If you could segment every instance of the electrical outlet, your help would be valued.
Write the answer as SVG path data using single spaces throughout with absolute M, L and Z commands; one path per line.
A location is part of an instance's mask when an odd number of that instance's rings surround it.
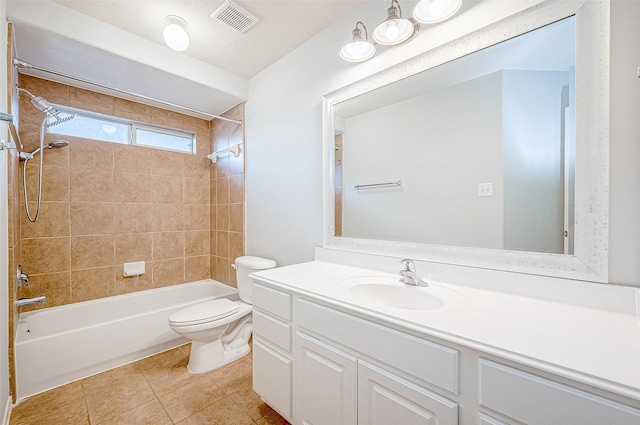
M 493 183 L 479 183 L 478 186 L 478 196 L 481 197 L 492 197 L 493 195 Z

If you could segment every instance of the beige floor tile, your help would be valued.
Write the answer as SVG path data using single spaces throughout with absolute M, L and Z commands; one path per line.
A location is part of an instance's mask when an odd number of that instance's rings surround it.
M 111 391 L 116 387 L 126 386 L 130 387 L 143 389 L 148 386 L 144 377 L 135 364 L 128 364 L 84 379 L 81 381 L 85 396 L 94 396 L 104 392 Z
M 13 410 L 29 410 L 33 408 L 41 408 L 45 409 L 70 400 L 83 399 L 84 395 L 81 383 L 80 381 L 76 381 L 33 396 L 25 400 L 13 408 Z
M 147 403 L 99 424 L 100 425 L 172 425 L 173 423 L 157 398 Z
M 112 387 L 106 391 L 91 395 L 86 396 L 86 402 L 90 419 L 92 424 L 98 424 L 119 415 L 129 411 L 146 403 L 155 399 L 155 395 L 147 383 L 146 387 L 138 384 L 132 387 L 125 385 Z
M 250 417 L 239 407 L 233 401 L 228 398 L 223 398 L 209 406 L 178 423 L 180 425 L 253 425 L 254 423 Z
M 188 344 L 159 354 L 64 386 L 33 397 L 13 408 L 10 425 L 169 425 L 177 424 L 186 425 L 202 424 L 211 425 L 287 425 L 286 421 L 262 401 L 252 389 L 252 358 L 250 354 L 220 369 L 204 374 L 192 374 L 186 370 L 191 346 Z
M 228 394 L 243 387 L 252 381 L 251 357 L 246 356 L 222 368 L 209 372 L 209 375 L 218 386 L 225 389 Z
M 226 397 L 224 391 L 218 387 L 208 378 L 203 377 L 192 381 L 188 383 L 176 386 L 171 391 L 159 396 L 160 401 L 171 418 L 174 422 L 178 422 L 183 419 Z
M 85 401 L 82 397 L 66 401 L 58 400 L 57 402 L 40 405 L 19 405 L 12 412 L 10 421 L 10 425 L 89 425 L 89 418 Z
M 250 416 L 255 422 L 270 412 L 271 409 L 267 406 L 258 394 L 254 392 L 251 386 L 247 386 L 230 394 L 229 397 L 232 400 Z
M 264 416 L 260 419 L 255 422 L 256 425 L 289 425 L 289 423 L 284 419 L 276 412 L 272 409 L 266 405 L 266 412 Z
M 140 361 L 136 363 L 139 368 L 156 395 L 160 396 L 173 391 L 177 388 L 193 382 L 203 380 L 210 385 L 215 385 L 206 374 L 192 374 L 187 370 L 188 356 L 185 352 L 178 348 L 174 349 Z

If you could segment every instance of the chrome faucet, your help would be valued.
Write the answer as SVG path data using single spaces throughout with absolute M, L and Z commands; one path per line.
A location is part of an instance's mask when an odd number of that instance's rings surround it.
M 37 297 L 27 298 L 21 298 L 16 301 L 18 308 L 23 307 L 31 305 L 40 304 L 46 304 L 46 297 L 43 293 L 43 295 Z
M 17 288 L 19 289 L 22 287 L 23 282 L 25 287 L 29 285 L 29 280 L 28 275 L 22 272 L 22 270 L 21 265 L 18 265 L 17 272 Z
M 407 259 L 402 259 L 401 264 L 405 267 L 399 271 L 401 276 L 400 282 L 408 285 L 419 286 L 424 287 L 429 286 L 427 282 L 421 279 L 418 275 L 413 260 Z

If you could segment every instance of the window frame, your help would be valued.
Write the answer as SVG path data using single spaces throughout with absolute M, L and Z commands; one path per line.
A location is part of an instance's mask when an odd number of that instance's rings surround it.
M 101 121 L 105 124 L 112 124 L 123 125 L 128 128 L 127 140 L 126 144 L 141 147 L 165 150 L 165 151 L 196 155 L 197 149 L 197 142 L 195 132 L 174 128 L 156 125 L 95 112 L 56 104 L 52 106 L 62 113 L 75 115 L 90 119 Z M 136 143 L 136 133 L 137 129 L 160 134 L 191 139 L 191 151 L 189 151 L 145 144 L 140 144 Z M 101 142 L 112 143 L 125 144 L 106 140 L 96 139 L 57 132 L 55 126 L 46 127 L 45 133 L 59 134 L 71 137 L 78 137 Z

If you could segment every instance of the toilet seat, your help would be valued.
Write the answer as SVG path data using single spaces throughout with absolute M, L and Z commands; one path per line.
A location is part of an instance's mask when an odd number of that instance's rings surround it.
M 234 314 L 239 310 L 239 304 L 230 300 L 225 298 L 221 298 L 196 304 L 176 312 L 169 317 L 169 325 L 178 327 L 185 326 L 192 326 L 215 321 Z

